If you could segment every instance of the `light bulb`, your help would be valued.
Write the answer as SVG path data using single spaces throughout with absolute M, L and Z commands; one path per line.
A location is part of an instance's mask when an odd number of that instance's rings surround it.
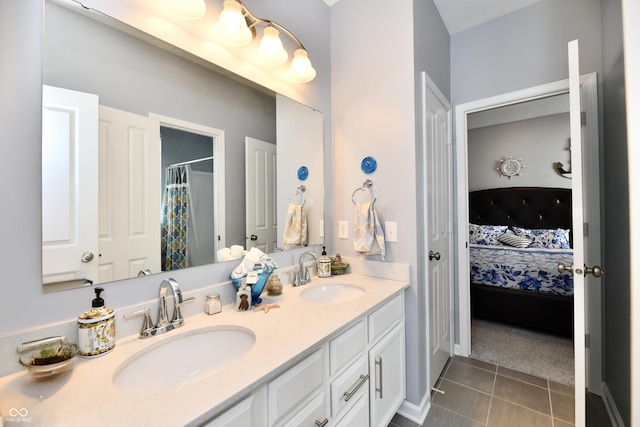
M 225 0 L 223 4 L 223 10 L 220 15 L 218 23 L 214 26 L 214 30 L 222 39 L 225 43 L 238 46 L 248 44 L 252 39 L 252 35 L 251 31 L 248 27 L 242 12 L 242 5 L 235 0 Z
M 201 18 L 206 13 L 206 6 L 204 0 L 162 0 L 163 5 L 174 15 L 182 19 L 189 20 L 195 20 Z
M 279 36 L 279 31 L 272 26 L 267 26 L 264 30 L 263 35 L 257 53 L 258 57 L 266 64 L 272 66 L 278 66 L 286 62 L 288 55 L 286 51 L 283 47 L 283 44 Z
M 288 72 L 290 77 L 295 81 L 300 82 L 308 82 L 314 79 L 316 75 L 316 71 L 312 66 L 310 61 L 306 50 L 302 48 L 298 48 L 294 53 L 294 56 L 291 63 L 291 66 Z

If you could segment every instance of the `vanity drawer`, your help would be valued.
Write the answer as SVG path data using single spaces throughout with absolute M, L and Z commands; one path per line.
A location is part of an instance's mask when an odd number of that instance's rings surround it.
M 358 356 L 363 354 L 366 348 L 366 332 L 365 321 L 362 320 L 334 339 L 329 344 L 330 375 L 334 375 L 346 366 L 351 361 Z
M 356 395 L 363 390 L 368 390 L 368 382 L 367 378 L 368 372 L 368 365 L 366 356 L 362 355 L 348 367 L 346 371 L 339 376 L 332 382 L 330 387 L 331 395 L 331 413 L 332 417 L 336 417 L 343 408 L 350 405 L 357 400 Z M 346 396 L 345 393 L 352 395 Z M 349 401 L 345 400 L 348 397 Z
M 369 342 L 372 343 L 379 339 L 399 322 L 403 320 L 404 312 L 403 294 L 401 292 L 399 295 L 371 314 L 369 315 L 368 320 Z
M 304 405 L 309 399 L 313 395 L 320 391 L 323 384 L 323 350 L 320 349 L 272 381 L 268 385 L 268 413 L 269 425 L 279 424 L 282 420 L 290 417 L 289 412 Z

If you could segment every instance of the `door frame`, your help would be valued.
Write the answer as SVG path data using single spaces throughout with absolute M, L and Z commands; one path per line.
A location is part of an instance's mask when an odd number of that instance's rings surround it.
M 470 287 L 468 281 L 463 279 L 469 277 L 468 220 L 468 139 L 467 114 L 569 92 L 569 79 L 550 83 L 457 105 L 455 109 L 455 175 L 456 179 L 455 196 L 456 203 L 455 240 L 457 281 L 459 342 L 456 346 L 456 354 L 468 356 L 471 351 Z M 600 301 L 590 303 L 588 317 L 585 321 L 589 328 L 588 332 L 591 336 L 591 346 L 588 359 L 587 385 L 590 390 L 599 395 L 602 385 L 602 377 L 601 318 Z M 587 121 L 583 134 L 585 140 L 598 142 L 597 76 L 595 72 L 579 77 L 582 90 L 583 103 L 587 116 Z
M 160 127 L 166 127 L 204 136 L 211 137 L 213 141 L 213 145 L 214 189 L 214 193 L 213 197 L 214 205 L 214 235 L 218 236 L 215 251 L 217 258 L 217 251 L 222 248 L 226 247 L 226 217 L 225 202 L 226 198 L 225 189 L 225 132 L 222 130 L 199 124 L 167 116 L 152 113 L 148 113 L 150 117 L 158 120 Z

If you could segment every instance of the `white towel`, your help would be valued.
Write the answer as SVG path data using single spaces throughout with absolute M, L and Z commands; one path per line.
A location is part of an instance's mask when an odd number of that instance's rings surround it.
M 237 279 L 245 277 L 249 271 L 254 270 L 255 264 L 261 264 L 265 273 L 270 273 L 279 266 L 274 260 L 257 248 L 253 246 L 245 255 L 243 260 L 233 271 L 230 276 L 233 279 Z
M 354 227 L 354 239 L 353 241 L 355 250 L 360 254 L 370 255 L 379 254 L 384 262 L 386 252 L 385 248 L 384 231 L 381 225 L 377 214 L 372 203 L 367 203 L 363 204 L 356 204 L 355 208 Z
M 295 205 L 289 204 L 284 230 L 283 240 L 283 244 L 289 246 L 307 246 L 307 226 L 306 215 L 304 212 L 303 205 Z

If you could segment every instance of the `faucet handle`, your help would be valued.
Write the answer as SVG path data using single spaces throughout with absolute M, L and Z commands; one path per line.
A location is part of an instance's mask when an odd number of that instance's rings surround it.
M 189 298 L 184 299 L 180 302 L 176 301 L 172 318 L 171 323 L 175 325 L 174 326 L 178 327 L 174 323 L 178 323 L 182 324 L 183 320 L 184 320 L 181 314 L 180 310 L 180 306 L 181 306 L 186 303 L 193 302 L 195 299 L 195 297 L 191 297 Z
M 131 318 L 140 316 L 144 316 L 142 327 L 140 334 L 140 338 L 146 338 L 152 335 L 150 332 L 153 328 L 153 323 L 150 316 L 150 308 L 145 308 L 140 310 L 129 313 L 124 314 L 123 317 L 126 320 Z

